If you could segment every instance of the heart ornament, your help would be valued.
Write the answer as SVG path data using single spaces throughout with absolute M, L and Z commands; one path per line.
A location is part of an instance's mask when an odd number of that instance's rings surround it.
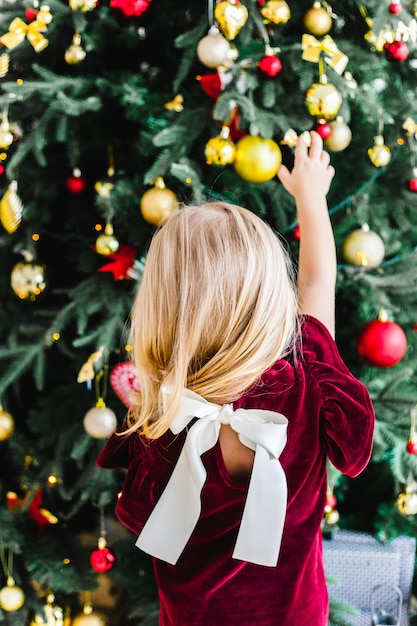
M 233 40 L 238 34 L 248 19 L 248 9 L 238 0 L 222 0 L 216 4 L 214 11 L 214 16 L 218 23 L 223 33 L 228 40 Z
M 132 362 L 121 362 L 114 366 L 110 374 L 109 379 L 111 386 L 118 397 L 125 406 L 129 409 L 133 407 L 132 400 L 132 392 L 136 392 L 140 391 L 139 381 L 137 375 L 135 367 Z

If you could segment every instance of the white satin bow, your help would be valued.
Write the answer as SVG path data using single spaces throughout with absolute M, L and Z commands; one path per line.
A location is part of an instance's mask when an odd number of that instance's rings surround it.
M 278 459 L 286 443 L 287 419 L 282 415 L 273 411 L 253 409 L 238 409 L 234 411 L 231 404 L 222 406 L 210 403 L 194 392 L 184 389 L 180 409 L 170 428 L 175 435 L 181 432 L 195 416 L 199 418 L 189 430 L 181 453 L 168 483 L 136 541 L 136 546 L 155 557 L 172 564 L 176 563 L 188 541 L 199 519 L 201 510 L 200 494 L 206 478 L 206 472 L 200 456 L 215 445 L 218 439 L 221 424 L 229 424 L 238 435 L 241 442 L 256 452 L 243 514 L 233 554 L 234 558 L 262 565 L 273 566 L 277 565 L 286 510 L 287 494 L 287 484 L 285 474 Z

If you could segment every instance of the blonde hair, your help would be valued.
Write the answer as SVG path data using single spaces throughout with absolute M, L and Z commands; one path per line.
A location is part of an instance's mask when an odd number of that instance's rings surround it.
M 267 224 L 249 210 L 222 202 L 212 202 L 198 206 L 185 206 L 175 211 L 153 237 L 146 259 L 144 275 L 132 309 L 130 339 L 133 361 L 137 369 L 141 392 L 136 397 L 137 405 L 128 415 L 127 432 L 136 431 L 150 439 L 158 438 L 168 430 L 178 411 L 182 389 L 186 387 L 203 396 L 207 401 L 222 404 L 233 402 L 246 390 L 278 359 L 286 355 L 293 343 L 297 312 L 291 262 L 279 239 Z M 170 403 L 163 407 L 161 388 L 170 389 Z

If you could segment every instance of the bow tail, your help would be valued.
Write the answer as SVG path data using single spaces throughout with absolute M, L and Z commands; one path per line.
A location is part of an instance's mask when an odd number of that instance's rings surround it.
M 271 459 L 267 451 L 262 447 L 257 445 L 250 484 L 240 527 L 233 554 L 233 558 L 267 566 L 276 566 L 278 559 L 286 512 L 287 496 L 287 484 L 285 474 L 278 459 Z M 266 475 L 269 480 L 265 480 Z

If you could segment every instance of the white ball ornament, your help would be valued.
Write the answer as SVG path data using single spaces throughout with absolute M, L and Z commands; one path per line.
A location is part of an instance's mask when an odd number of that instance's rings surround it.
M 197 48 L 197 56 L 202 64 L 209 68 L 216 68 L 218 67 L 228 60 L 228 56 L 230 51 L 230 44 L 228 40 L 220 34 L 219 30 L 215 27 L 213 27 L 206 36 L 199 41 Z
M 102 398 L 97 401 L 96 405 L 86 413 L 83 421 L 84 427 L 87 433 L 92 437 L 98 439 L 102 439 L 110 437 L 116 429 L 118 424 L 116 414 L 106 406 Z

